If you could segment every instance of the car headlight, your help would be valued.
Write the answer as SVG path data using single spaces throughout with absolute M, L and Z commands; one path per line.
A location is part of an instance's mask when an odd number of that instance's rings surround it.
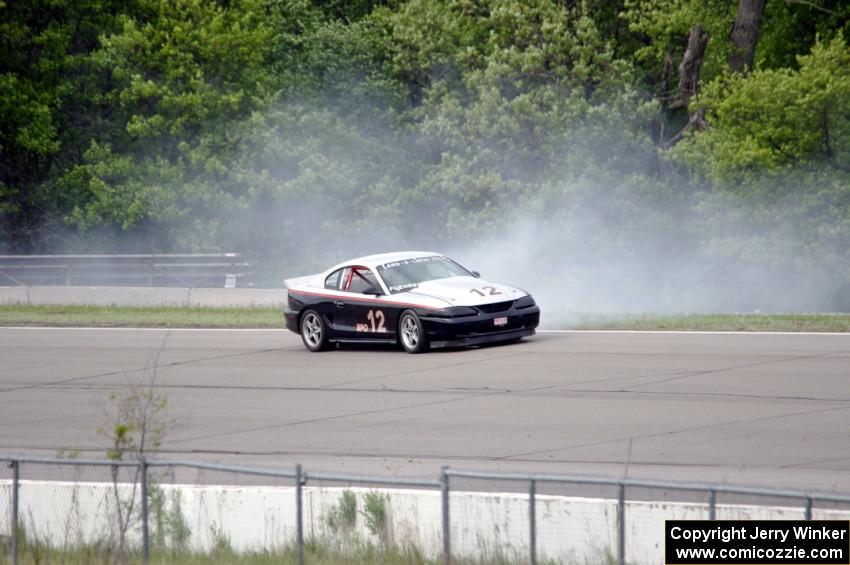
M 428 313 L 429 316 L 440 317 L 455 317 L 476 315 L 479 313 L 471 307 L 457 306 L 443 309 Z
M 526 295 L 516 301 L 515 306 L 518 309 L 530 308 L 536 305 L 535 301 L 531 295 Z

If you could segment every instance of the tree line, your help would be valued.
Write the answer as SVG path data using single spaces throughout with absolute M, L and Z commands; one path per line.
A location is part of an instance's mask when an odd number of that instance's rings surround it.
M 716 262 L 734 260 L 800 270 L 817 268 L 850 287 L 850 3 L 839 0 L 46 0 L 0 0 L 0 244 L 7 253 L 114 251 L 172 252 L 230 250 L 254 253 L 268 261 L 310 261 L 314 253 L 426 242 L 430 245 L 487 238 L 518 217 L 530 216 L 557 239 L 577 220 L 593 216 L 627 256 L 644 246 L 663 245 Z

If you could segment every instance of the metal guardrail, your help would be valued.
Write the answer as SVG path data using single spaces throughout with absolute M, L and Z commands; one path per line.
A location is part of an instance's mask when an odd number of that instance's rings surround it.
M 201 287 L 241 287 L 252 286 L 256 275 L 253 265 L 236 253 L 212 253 L 208 254 L 137 254 L 115 255 L 0 255 L 0 286 L 32 286 L 47 285 L 70 286 L 172 286 L 196 288 Z
M 325 481 L 441 489 L 441 521 L 443 562 L 448 565 L 452 562 L 450 527 L 450 481 L 451 477 L 489 480 L 527 482 L 528 488 L 529 563 L 537 564 L 537 543 L 536 491 L 538 483 L 558 483 L 617 487 L 618 563 L 622 565 L 626 563 L 625 529 L 627 488 L 647 488 L 708 493 L 709 519 L 716 519 L 717 493 L 734 494 L 793 499 L 799 499 L 806 519 L 811 520 L 815 501 L 850 503 L 850 495 L 812 491 L 776 489 L 697 482 L 680 482 L 579 475 L 523 474 L 456 470 L 443 466 L 436 480 L 329 473 L 323 472 L 309 473 L 298 463 L 293 470 L 267 469 L 180 460 L 141 459 L 134 461 L 119 461 L 95 459 L 58 459 L 18 456 L 1 456 L 0 461 L 8 463 L 12 470 L 12 496 L 11 517 L 12 531 L 17 532 L 20 524 L 19 509 L 20 467 L 21 463 L 70 466 L 131 467 L 138 469 L 141 501 L 143 559 L 146 565 L 149 560 L 148 503 L 148 469 L 158 467 L 181 467 L 213 471 L 291 479 L 296 491 L 296 544 L 297 564 L 304 565 L 303 511 L 303 487 L 314 481 Z M 18 564 L 18 535 L 12 534 L 13 564 Z

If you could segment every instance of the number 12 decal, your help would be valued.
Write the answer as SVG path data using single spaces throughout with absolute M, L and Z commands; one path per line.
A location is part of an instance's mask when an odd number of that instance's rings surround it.
M 484 286 L 481 290 L 477 289 L 471 289 L 470 292 L 475 293 L 481 296 L 492 295 L 498 295 L 503 294 L 502 292 L 497 290 L 495 287 L 489 286 Z M 489 291 L 489 293 L 482 292 L 484 291 Z
M 383 333 L 387 331 L 385 327 L 385 316 L 382 310 L 369 310 L 367 315 L 367 319 L 371 326 L 371 332 Z

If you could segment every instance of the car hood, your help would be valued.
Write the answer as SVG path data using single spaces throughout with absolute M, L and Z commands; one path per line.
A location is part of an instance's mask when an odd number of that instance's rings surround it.
M 439 299 L 453 306 L 470 306 L 495 303 L 518 299 L 526 295 L 524 291 L 502 284 L 491 282 L 470 276 L 463 276 L 424 282 L 419 284 L 419 286 L 405 293 L 397 294 L 393 296 L 419 296 Z

